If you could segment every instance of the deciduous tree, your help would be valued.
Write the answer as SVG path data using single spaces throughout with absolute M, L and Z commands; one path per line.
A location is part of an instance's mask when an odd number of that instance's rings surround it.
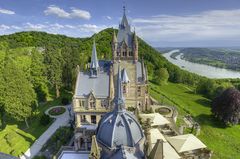
M 230 88 L 226 90 L 219 96 L 217 97 L 213 100 L 212 108 L 212 112 L 215 116 L 221 120 L 226 124 L 230 123 L 233 124 L 238 124 L 240 121 L 240 91 L 234 88 Z
M 14 62 L 10 57 L 6 57 L 5 62 L 4 70 L 3 71 L 4 83 L 4 87 L 3 100 L 5 111 L 12 117 L 19 121 L 25 121 L 27 128 L 28 124 L 27 119 L 31 116 L 32 112 L 32 107 L 36 102 L 36 95 L 34 91 L 33 87 L 30 81 L 26 78 L 24 73 L 21 69 L 17 68 L 15 63 Z

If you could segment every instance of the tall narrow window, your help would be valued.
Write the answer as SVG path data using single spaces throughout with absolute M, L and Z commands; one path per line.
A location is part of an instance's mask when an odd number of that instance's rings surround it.
M 96 101 L 92 100 L 89 102 L 90 108 L 91 109 L 95 109 L 95 102 Z
M 81 121 L 82 122 L 86 122 L 86 115 L 80 115 Z
M 123 93 L 127 93 L 126 86 L 125 84 L 123 87 Z
M 138 96 L 141 96 L 141 87 L 139 85 L 137 91 Z
M 91 123 L 96 124 L 96 115 L 91 115 Z
M 85 106 L 85 102 L 83 100 L 79 100 L 79 103 L 80 107 L 84 107 Z

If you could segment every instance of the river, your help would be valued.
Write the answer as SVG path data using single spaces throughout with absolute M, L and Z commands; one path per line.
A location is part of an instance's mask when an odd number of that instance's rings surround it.
M 210 78 L 219 78 L 217 79 L 226 78 L 240 78 L 240 72 L 236 71 L 234 71 L 227 69 L 219 68 L 207 65 L 190 62 L 180 58 L 181 54 L 177 56 L 176 55 L 176 59 L 171 58 L 170 55 L 173 53 L 178 52 L 180 51 L 176 49 L 162 55 L 167 59 L 167 60 L 183 69 L 188 71 L 194 73 Z

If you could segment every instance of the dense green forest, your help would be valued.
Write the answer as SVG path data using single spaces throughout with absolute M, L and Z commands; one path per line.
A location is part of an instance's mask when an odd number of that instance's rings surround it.
M 75 82 L 77 65 L 79 65 L 81 70 L 86 70 L 86 65 L 90 60 L 93 38 L 96 40 L 98 55 L 99 59 L 111 59 L 111 42 L 113 31 L 110 27 L 88 38 L 73 38 L 62 35 L 55 35 L 42 32 L 22 32 L 9 35 L 0 36 L 0 59 L 1 63 L 0 68 L 0 101 L 1 115 L 8 114 L 18 120 L 27 122 L 33 111 L 38 105 L 38 103 L 46 101 L 49 95 L 53 94 L 56 98 L 60 97 L 62 90 L 73 90 Z M 239 87 L 239 80 L 211 80 L 189 72 L 182 70 L 169 62 L 156 50 L 139 38 L 139 49 L 140 59 L 144 58 L 148 71 L 148 75 L 153 78 L 153 82 L 163 72 L 167 74 L 167 78 L 170 82 L 187 84 L 195 87 L 197 93 L 205 94 L 208 98 L 212 98 L 220 93 L 226 88 L 234 86 Z

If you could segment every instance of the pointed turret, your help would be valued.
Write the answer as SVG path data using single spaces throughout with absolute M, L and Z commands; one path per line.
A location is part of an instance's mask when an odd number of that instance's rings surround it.
M 95 134 L 94 136 L 93 134 L 92 138 L 91 151 L 89 157 L 89 159 L 100 159 L 100 152 L 96 138 Z
M 152 159 L 164 159 L 163 150 L 163 141 L 164 140 L 158 139 L 156 144 L 154 146 L 150 153 L 149 158 Z
M 117 38 L 115 32 L 115 30 L 113 30 L 113 34 L 112 41 L 113 43 L 117 43 Z
M 122 86 L 121 73 L 120 64 L 118 67 L 118 75 L 117 84 L 117 88 L 115 98 L 115 108 L 117 111 L 121 111 L 125 110 L 125 103 L 122 90 Z
M 90 66 L 91 76 L 94 77 L 98 75 L 99 68 L 99 64 L 98 61 L 96 48 L 95 39 L 94 39 L 92 51 L 91 61 Z
M 94 39 L 92 51 L 91 62 L 90 68 L 93 69 L 94 68 L 95 69 L 99 68 L 99 65 L 97 55 L 96 46 L 95 41 Z
M 134 30 L 133 37 L 133 47 L 134 57 L 134 61 L 137 62 L 138 60 L 138 41 L 137 36 L 135 31 Z
M 126 8 L 127 7 L 123 6 L 123 15 L 122 20 L 120 26 L 123 28 L 125 28 L 129 26 L 128 21 L 126 15 Z
M 130 81 L 127 74 L 126 69 L 124 67 L 122 74 L 122 83 L 129 83 Z
M 146 72 L 144 63 L 144 59 L 142 58 L 141 66 L 142 68 L 142 81 L 145 82 L 146 80 Z
M 111 44 L 112 46 L 112 57 L 114 63 L 117 55 L 117 53 L 118 42 L 115 32 L 115 30 L 113 30 L 113 35 Z

